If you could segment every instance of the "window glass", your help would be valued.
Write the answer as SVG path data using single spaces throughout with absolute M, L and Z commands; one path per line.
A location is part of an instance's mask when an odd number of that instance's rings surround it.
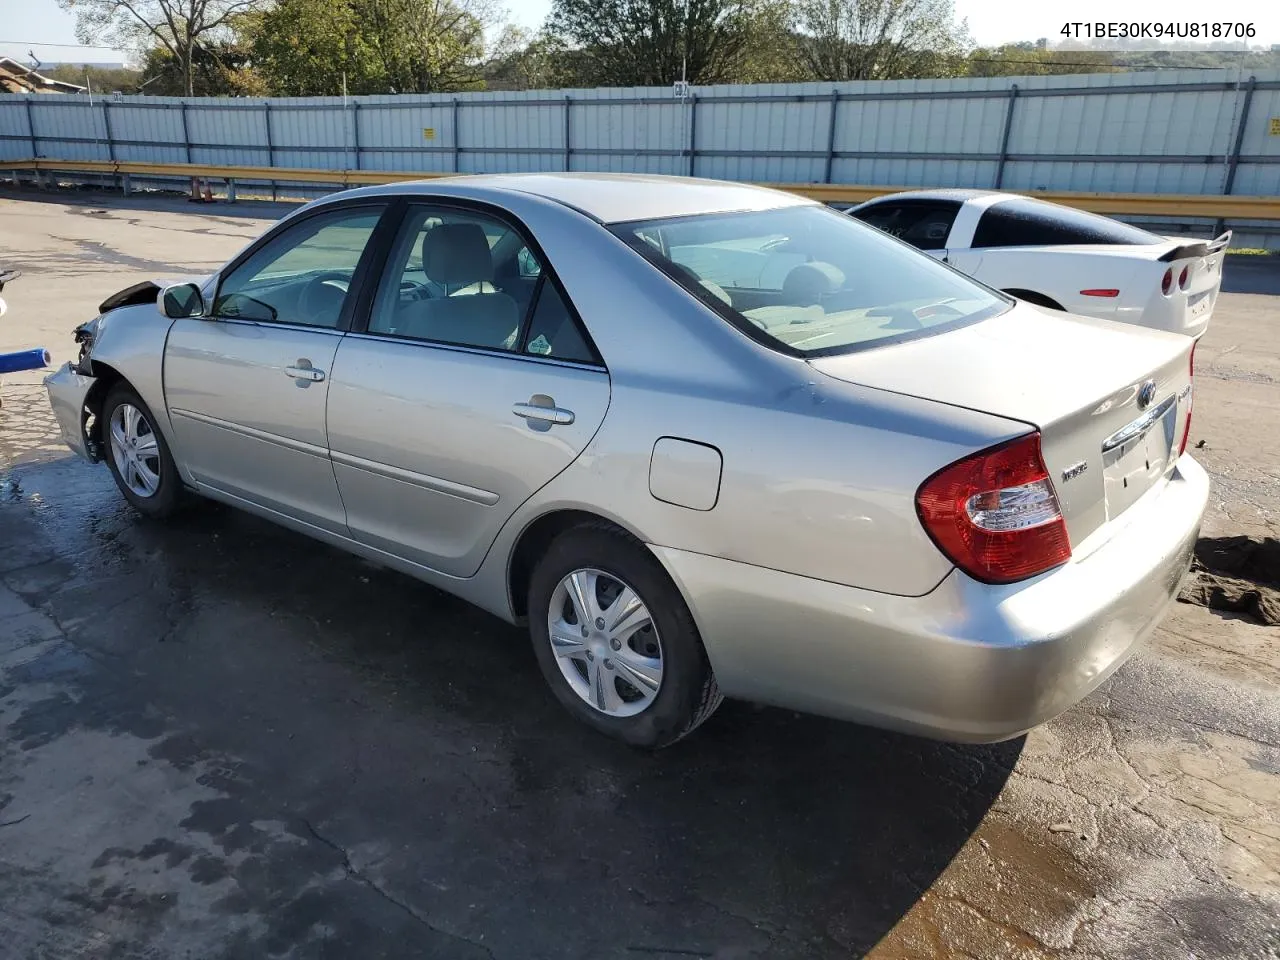
M 975 232 L 972 247 L 1002 247 L 1077 244 L 1153 244 L 1161 242 L 1160 238 L 1148 232 L 1105 217 L 1033 199 L 1015 197 L 1000 202 L 990 207 L 982 214 Z
M 370 332 L 493 349 L 514 349 L 536 285 L 536 275 L 524 279 L 518 254 L 524 245 L 508 225 L 484 214 L 423 205 L 410 207 L 396 240 L 375 301 L 369 327 Z
M 952 226 L 961 204 L 953 201 L 921 202 L 908 202 L 879 204 L 853 214 L 859 219 L 920 249 L 927 250 L 944 249 Z
M 642 256 L 671 275 L 703 301 L 745 329 L 753 330 L 767 343 L 788 347 L 804 356 L 837 353 L 869 345 L 925 335 L 1005 311 L 1010 301 L 917 251 L 907 248 L 847 215 L 816 205 L 747 213 L 728 213 L 618 225 L 615 232 Z
M 524 352 L 531 354 L 584 363 L 598 363 L 599 359 L 593 348 L 584 337 L 555 284 L 548 279 L 541 284 L 525 341 Z
M 359 207 L 314 216 L 279 234 L 221 280 L 213 308 L 213 316 L 289 323 L 331 328 L 337 327 L 357 265 L 384 208 Z

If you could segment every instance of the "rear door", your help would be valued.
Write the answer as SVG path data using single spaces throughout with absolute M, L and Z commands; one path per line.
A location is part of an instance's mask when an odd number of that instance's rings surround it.
M 165 395 L 174 429 L 177 458 L 197 481 L 210 488 L 326 530 L 346 533 L 344 510 L 328 455 L 324 413 L 332 364 L 354 303 L 352 296 L 365 250 L 387 204 L 366 203 L 323 210 L 287 225 L 230 265 L 219 279 L 208 317 L 176 320 L 169 329 L 164 358 Z
M 363 311 L 364 329 L 346 335 L 335 360 L 328 404 L 328 433 L 333 465 L 353 538 L 451 576 L 473 575 L 503 524 L 521 503 L 568 466 L 587 445 L 603 420 L 610 398 L 609 377 L 568 298 L 531 242 L 499 214 L 442 205 L 410 205 L 386 256 L 381 283 Z

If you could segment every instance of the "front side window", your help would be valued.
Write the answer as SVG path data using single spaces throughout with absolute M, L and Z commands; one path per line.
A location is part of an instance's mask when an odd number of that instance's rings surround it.
M 520 233 L 512 226 L 486 213 L 424 204 L 410 206 L 392 248 L 373 307 L 368 332 L 414 339 L 598 364 L 599 360 L 560 291 Z
M 619 225 L 613 229 L 630 246 L 732 322 L 772 346 L 805 356 L 832 354 L 924 335 L 1004 312 L 1012 302 L 943 265 L 844 214 L 816 205 L 749 213 L 726 213 Z
M 983 213 L 976 228 L 972 244 L 974 248 L 1094 244 L 1142 245 L 1161 243 L 1161 238 L 1141 229 L 1101 216 L 1029 198 L 1015 197 L 995 203 Z
M 852 214 L 856 218 L 922 250 L 944 250 L 952 226 L 961 206 L 957 201 L 903 201 L 876 205 Z
M 215 317 L 333 328 L 338 327 L 356 268 L 385 207 L 359 207 L 315 215 L 281 232 L 225 276 L 220 283 L 212 310 Z

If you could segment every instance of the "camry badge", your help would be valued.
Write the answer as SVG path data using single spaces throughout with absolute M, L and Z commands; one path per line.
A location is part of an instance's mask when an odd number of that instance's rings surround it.
M 1064 482 L 1068 481 L 1084 473 L 1088 467 L 1087 461 L 1081 461 L 1064 469 L 1062 473 L 1062 478 Z
M 1154 380 L 1149 380 L 1142 384 L 1138 391 L 1137 400 L 1137 405 L 1140 410 L 1147 408 L 1155 398 L 1157 387 Z

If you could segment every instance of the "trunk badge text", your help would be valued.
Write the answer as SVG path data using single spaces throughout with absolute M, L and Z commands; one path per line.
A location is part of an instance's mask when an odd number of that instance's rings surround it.
M 1087 471 L 1088 465 L 1087 461 L 1081 461 L 1064 469 L 1062 473 L 1062 478 L 1064 482 L 1073 479 Z

